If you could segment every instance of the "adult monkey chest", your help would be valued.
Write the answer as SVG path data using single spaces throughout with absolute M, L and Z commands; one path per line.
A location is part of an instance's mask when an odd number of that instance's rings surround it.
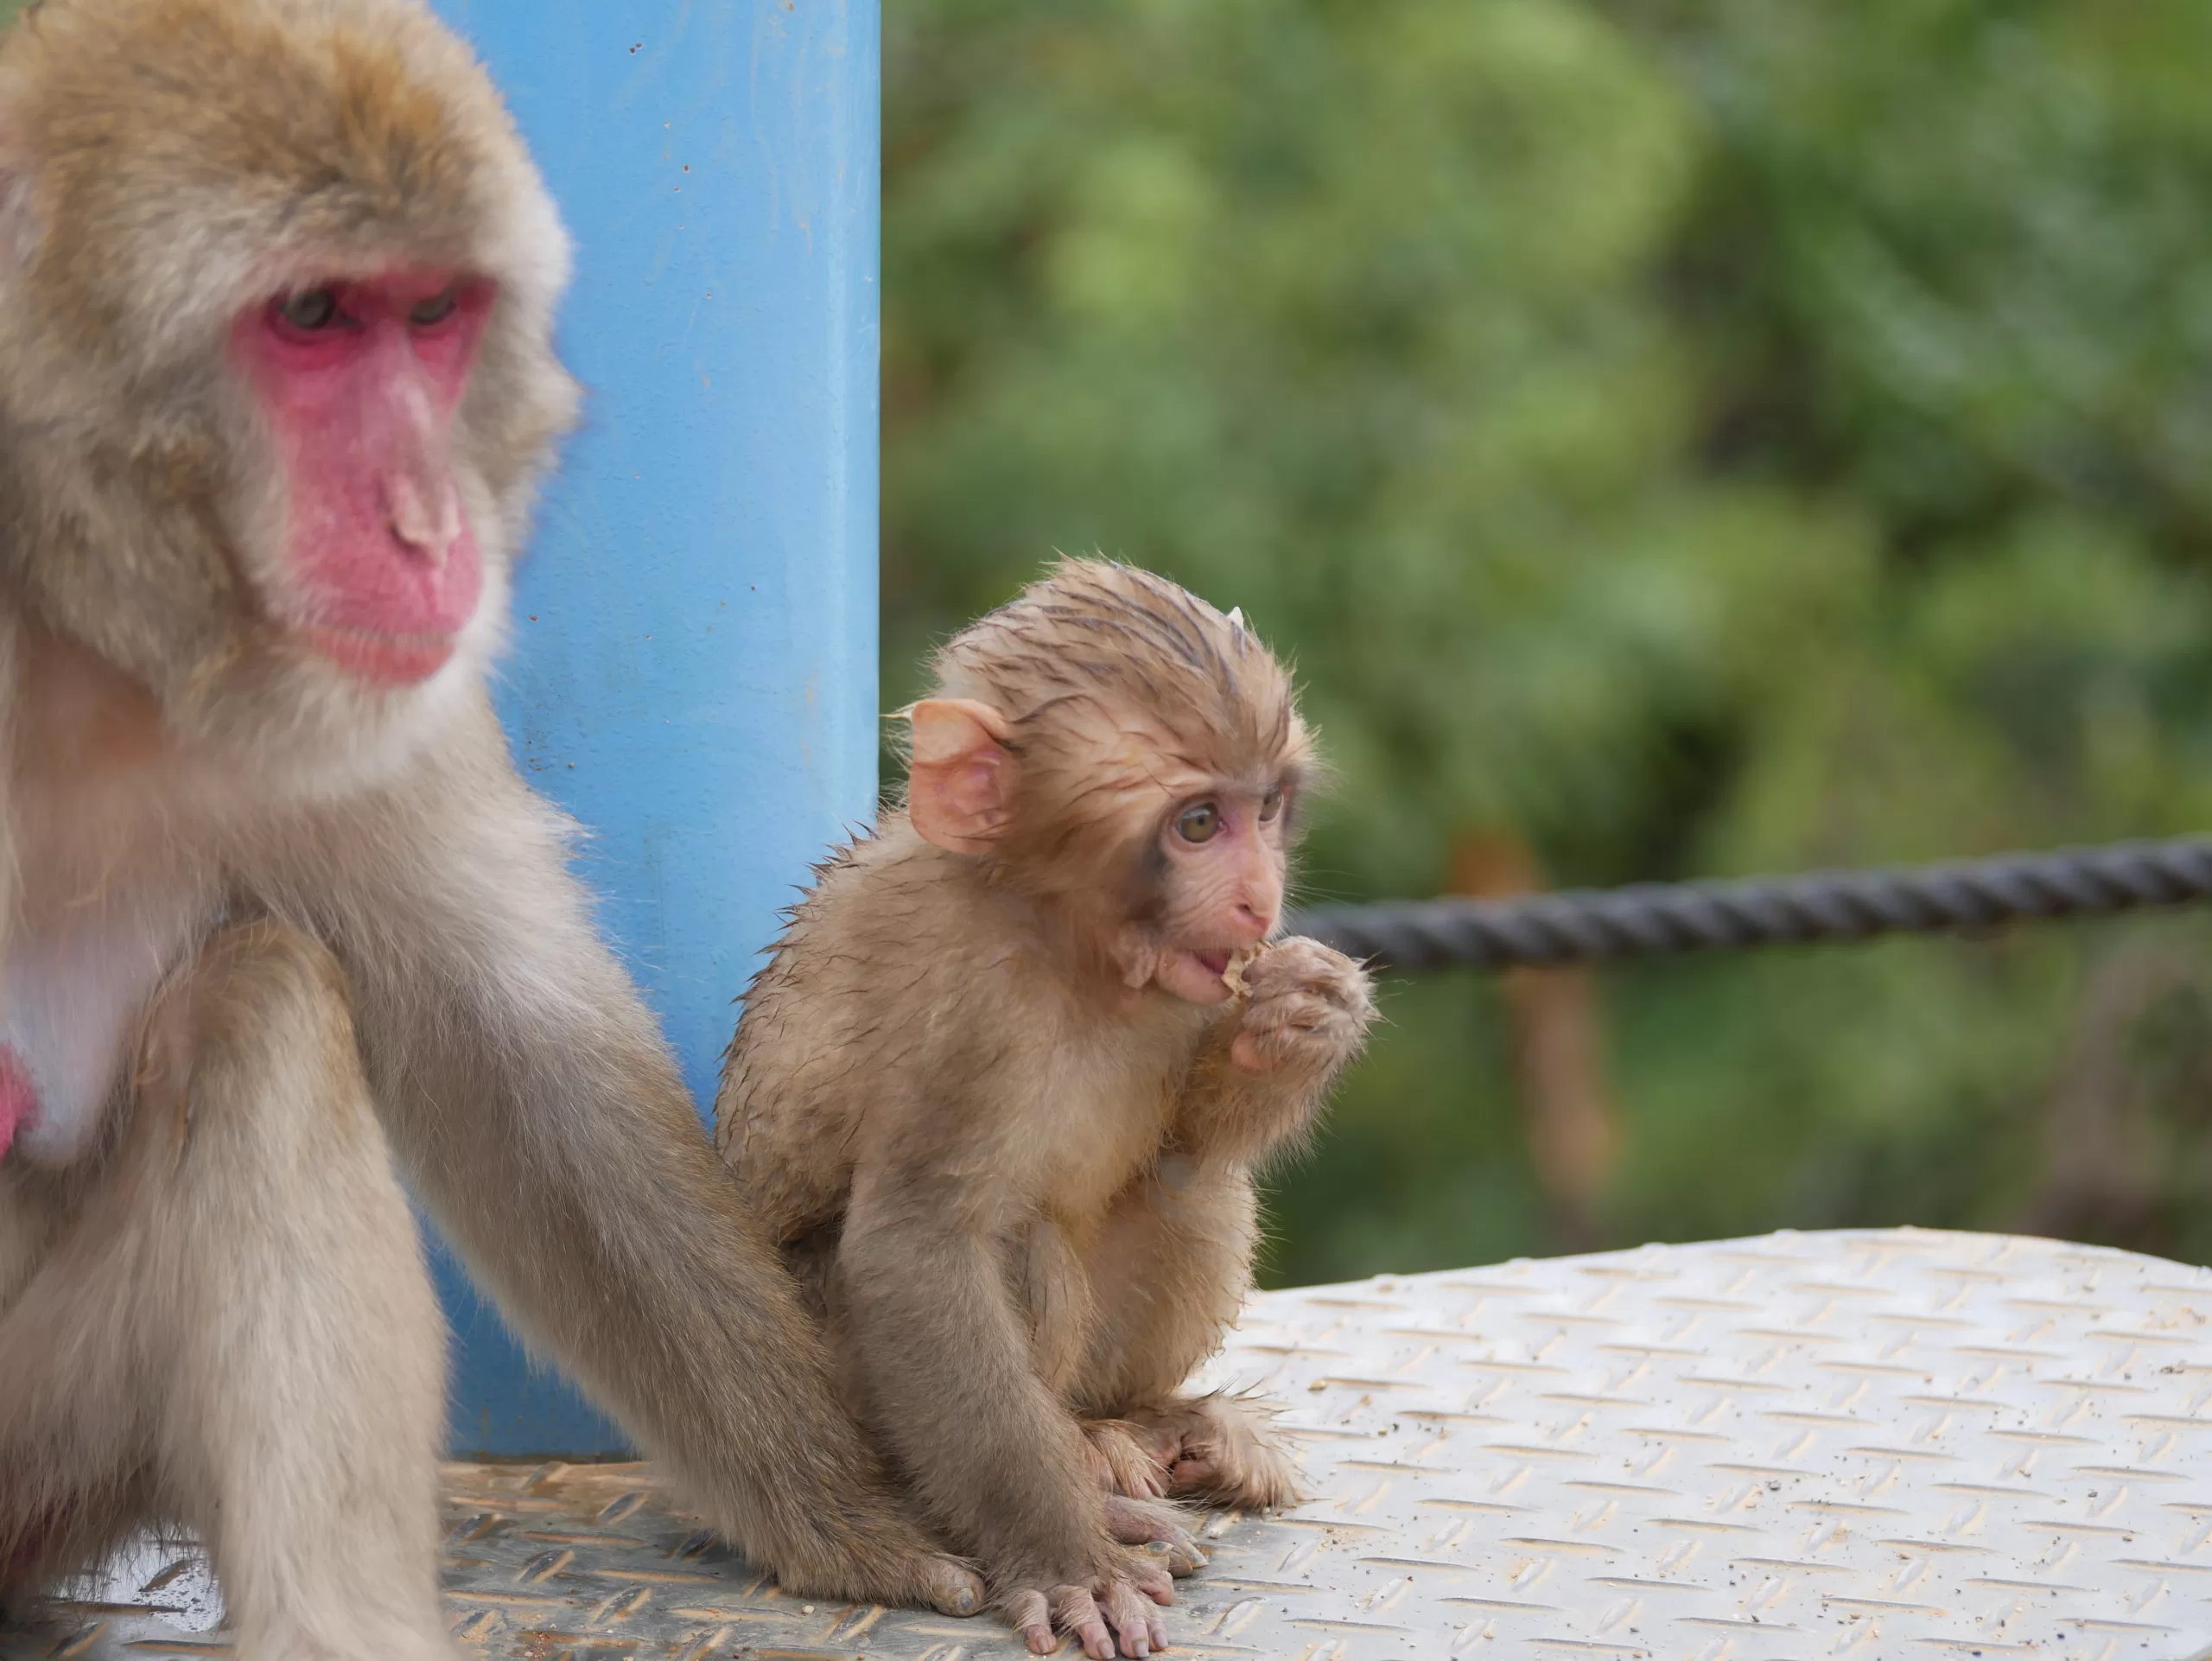
M 68 1164 L 90 1152 L 134 1047 L 142 1017 L 162 982 L 206 929 L 212 908 L 207 893 L 195 883 L 180 881 L 118 900 L 99 895 L 11 943 L 0 977 L 0 1155 L 13 1142 L 33 1163 Z
M 219 901 L 206 860 L 188 857 L 181 823 L 195 817 L 166 789 L 164 757 L 153 713 L 134 688 L 60 643 L 33 633 L 22 643 L 20 672 L 40 696 L 18 700 L 22 711 L 7 785 L 16 853 L 4 949 L 0 951 L 0 1156 L 14 1144 L 29 1161 L 49 1167 L 70 1164 L 90 1153 L 136 1047 L 142 1019 L 161 984 L 209 927 Z

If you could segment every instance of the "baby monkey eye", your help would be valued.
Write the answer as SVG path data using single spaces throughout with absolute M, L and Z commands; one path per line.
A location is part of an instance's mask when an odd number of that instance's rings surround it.
M 1175 821 L 1176 832 L 1185 841 L 1193 843 L 1203 843 L 1211 839 L 1219 829 L 1220 818 L 1218 808 L 1214 803 L 1199 803 L 1183 810 Z
M 1285 789 L 1280 784 L 1269 789 L 1262 799 L 1259 818 L 1263 823 L 1274 821 L 1280 815 L 1285 801 Z
M 279 314 L 289 326 L 305 332 L 315 332 L 327 328 L 337 320 L 339 314 L 338 301 L 334 291 L 327 288 L 292 295 L 284 298 L 278 305 Z
M 441 322 L 453 313 L 458 302 L 458 284 L 451 284 L 438 294 L 416 304 L 410 312 L 410 320 L 414 325 L 426 327 Z

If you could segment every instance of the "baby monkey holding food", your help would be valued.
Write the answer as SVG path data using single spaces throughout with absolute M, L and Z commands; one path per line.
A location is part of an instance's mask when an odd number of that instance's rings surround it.
M 1315 763 L 1287 671 L 1243 624 L 1156 576 L 1101 561 L 1071 561 L 953 639 L 937 656 L 938 690 L 913 706 L 908 804 L 827 864 L 747 1000 L 717 1098 L 717 1142 L 810 1292 L 853 1405 L 951 1541 L 983 1564 L 1000 1607 L 1039 1653 L 1065 1628 L 1095 1658 L 1158 1649 L 1167 1574 L 1197 1563 L 1161 1496 L 1260 1508 L 1295 1499 L 1295 1469 L 1260 1414 L 1236 1397 L 1183 1393 L 1187 1376 L 1216 1349 L 1249 1289 L 1257 1224 L 1253 1168 L 1303 1133 L 1373 1017 L 1365 974 L 1351 959 L 1309 939 L 1268 940 L 1281 919 L 1294 821 Z

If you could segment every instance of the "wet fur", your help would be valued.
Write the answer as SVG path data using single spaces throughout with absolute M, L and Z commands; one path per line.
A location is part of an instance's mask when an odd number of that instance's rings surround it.
M 1116 944 L 1172 912 L 1146 855 L 1164 809 L 1163 774 L 1243 780 L 1310 777 L 1313 758 L 1282 666 L 1240 625 L 1157 576 L 1096 562 L 1073 562 L 956 639 L 940 656 L 938 696 L 977 699 L 1005 715 L 1019 771 L 1014 816 L 991 853 L 957 853 L 926 841 L 899 810 L 826 864 L 746 1001 L 717 1098 L 717 1141 L 758 1212 L 812 1287 L 854 1400 L 941 1527 L 986 1564 L 1002 1608 L 1055 1584 L 1111 1582 L 1124 1569 L 1098 1499 L 1103 1478 L 1135 1499 L 1164 1489 L 1261 1505 L 1294 1497 L 1294 1471 L 1261 1418 L 1234 1400 L 1181 1395 L 1191 1371 L 1217 1346 L 1249 1288 L 1256 1228 L 1253 1168 L 1299 1138 L 1362 1036 L 1372 1009 L 1357 966 L 1309 940 L 1276 942 L 1248 971 L 1254 1000 L 1207 1008 L 1126 983 Z M 1267 1072 L 1230 1066 L 1231 1042 L 1274 1011 L 1316 1023 L 1312 1032 L 1278 1021 Z

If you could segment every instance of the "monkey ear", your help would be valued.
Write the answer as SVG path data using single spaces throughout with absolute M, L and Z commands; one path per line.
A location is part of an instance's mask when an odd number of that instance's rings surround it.
M 908 707 L 912 738 L 907 806 L 913 827 L 928 842 L 954 852 L 988 852 L 1007 821 L 1014 778 L 1014 757 L 1007 747 L 1008 727 L 1001 713 L 988 704 L 968 699 L 925 699 Z

